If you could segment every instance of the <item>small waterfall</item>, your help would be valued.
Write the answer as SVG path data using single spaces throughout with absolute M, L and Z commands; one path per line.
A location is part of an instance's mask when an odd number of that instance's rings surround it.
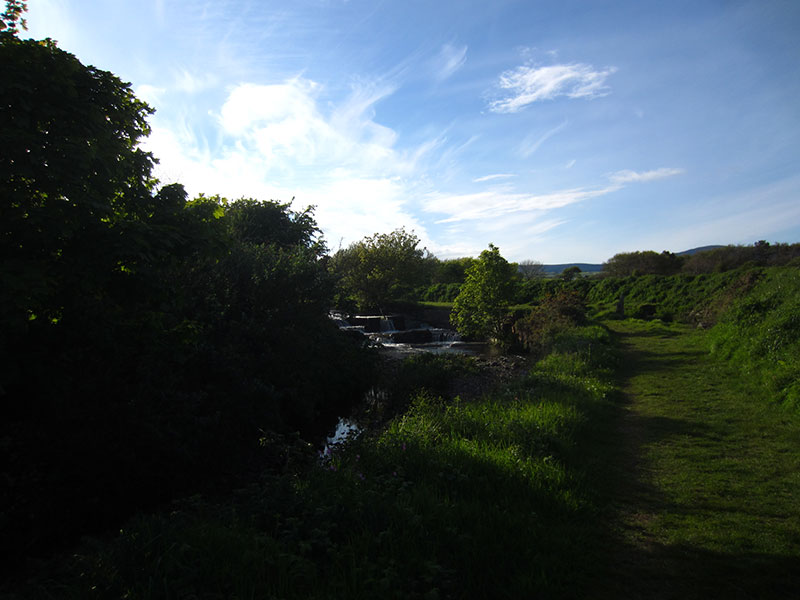
M 447 329 L 435 328 L 430 329 L 433 343 L 451 343 L 461 341 L 461 336 L 456 331 Z
M 348 315 L 332 311 L 329 316 L 343 331 L 357 331 L 368 338 L 379 347 L 388 352 L 403 354 L 423 352 L 444 353 L 452 352 L 469 354 L 476 352 L 471 346 L 463 343 L 458 333 L 450 329 L 435 327 L 403 314 L 381 315 Z

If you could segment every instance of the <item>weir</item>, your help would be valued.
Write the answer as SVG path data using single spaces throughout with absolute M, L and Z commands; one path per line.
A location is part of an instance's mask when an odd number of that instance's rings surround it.
M 380 349 L 389 353 L 406 354 L 421 352 L 431 352 L 436 353 L 449 352 L 469 354 L 479 354 L 481 349 L 474 344 L 464 343 L 457 332 L 451 329 L 436 327 L 403 314 L 381 315 L 349 315 L 338 312 L 331 312 L 330 317 L 341 330 L 360 332 Z

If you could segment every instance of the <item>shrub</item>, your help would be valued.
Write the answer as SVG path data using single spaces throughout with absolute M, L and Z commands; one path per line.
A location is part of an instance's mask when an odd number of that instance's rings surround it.
M 562 289 L 556 294 L 546 296 L 540 305 L 531 310 L 528 315 L 517 320 L 512 327 L 513 332 L 525 348 L 536 353 L 545 351 L 552 343 L 558 333 L 586 322 L 586 309 L 581 295 L 573 290 Z

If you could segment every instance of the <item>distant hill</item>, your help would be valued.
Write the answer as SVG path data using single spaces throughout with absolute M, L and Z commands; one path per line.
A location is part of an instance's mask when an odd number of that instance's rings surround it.
M 579 267 L 583 273 L 595 273 L 602 270 L 602 264 L 582 263 L 568 263 L 562 264 L 543 265 L 543 269 L 548 276 L 553 276 L 558 275 L 565 269 L 574 266 Z M 725 247 L 721 245 L 709 245 L 691 249 L 677 253 L 678 256 L 689 256 L 700 252 Z
M 712 250 L 719 248 L 726 247 L 721 245 L 709 245 L 707 246 L 699 247 L 677 253 L 678 256 L 686 256 L 695 254 L 699 252 L 705 251 Z

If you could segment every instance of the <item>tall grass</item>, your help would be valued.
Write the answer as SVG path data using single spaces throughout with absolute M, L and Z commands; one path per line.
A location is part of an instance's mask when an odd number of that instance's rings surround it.
M 800 268 L 785 267 L 759 270 L 757 281 L 750 291 L 734 299 L 731 306 L 721 317 L 720 321 L 712 330 L 712 352 L 732 363 L 753 383 L 768 390 L 775 398 L 800 412 Z

